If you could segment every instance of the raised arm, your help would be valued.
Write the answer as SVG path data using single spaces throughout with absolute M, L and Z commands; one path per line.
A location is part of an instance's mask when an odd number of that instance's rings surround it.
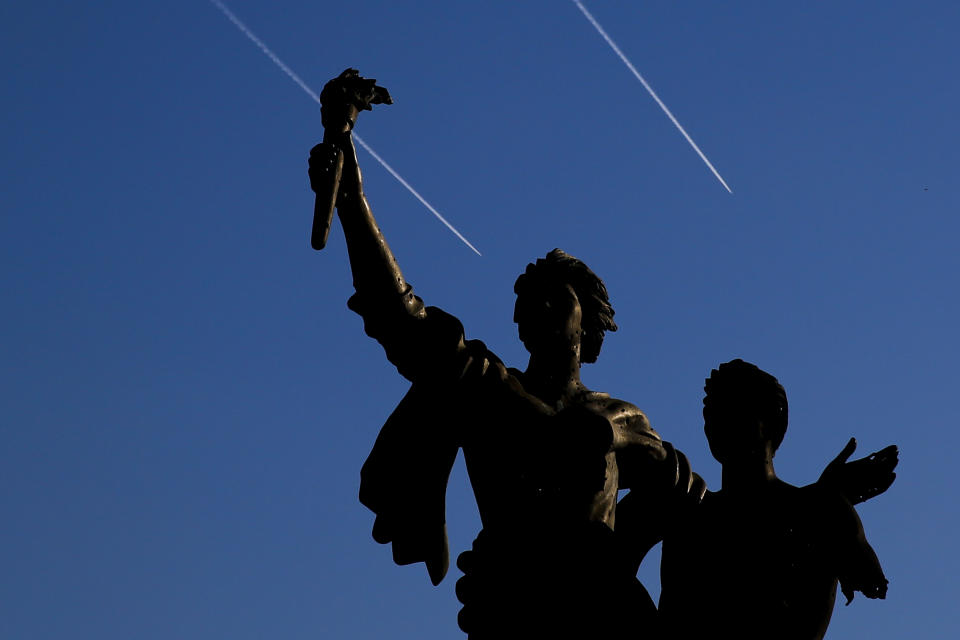
M 324 141 L 311 150 L 309 164 L 311 184 L 319 199 L 328 196 L 331 191 L 335 194 L 337 211 L 345 234 L 355 289 L 363 298 L 381 298 L 386 300 L 404 296 L 410 289 L 384 237 L 377 225 L 363 191 L 362 179 L 351 134 L 360 110 L 369 110 L 371 104 L 391 102 L 389 94 L 372 80 L 360 77 L 355 70 L 349 69 L 328 83 L 321 94 Z M 342 153 L 342 172 L 339 166 Z
M 362 179 L 351 134 L 359 112 L 378 102 L 389 102 L 389 95 L 372 80 L 360 77 L 355 70 L 349 69 L 326 85 L 320 97 L 323 104 L 324 141 L 310 152 L 310 171 L 311 185 L 321 201 L 335 197 L 336 207 L 345 235 L 356 293 L 348 300 L 348 307 L 363 317 L 365 332 L 383 345 L 387 357 L 403 376 L 414 382 L 432 379 L 452 383 L 474 369 L 487 370 L 486 364 L 495 359 L 480 342 L 464 340 L 462 325 L 457 319 L 437 308 L 426 308 L 406 281 L 390 248 L 377 225 L 363 191 Z M 322 213 L 330 207 L 318 206 L 314 211 Z M 314 247 L 318 246 L 315 224 Z

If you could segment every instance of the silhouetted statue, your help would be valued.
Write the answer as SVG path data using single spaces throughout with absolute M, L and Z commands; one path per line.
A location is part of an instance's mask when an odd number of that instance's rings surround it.
M 667 604 L 674 593 L 681 603 L 669 608 L 671 624 L 682 614 L 716 609 L 715 603 L 736 598 L 730 590 L 711 600 L 697 585 L 719 585 L 734 578 L 725 575 L 728 550 L 714 543 L 720 539 L 689 528 L 714 515 L 714 505 L 727 505 L 726 468 L 724 489 L 701 502 L 707 488 L 683 455 L 659 437 L 637 406 L 588 389 L 580 380 L 580 365 L 597 360 L 606 331 L 617 330 L 604 283 L 582 262 L 557 249 L 530 265 L 517 280 L 514 320 L 530 357 L 525 371 L 506 367 L 480 340 L 466 340 L 461 322 L 441 309 L 425 306 L 408 285 L 367 204 L 351 135 L 358 112 L 392 100 L 386 91 L 350 68 L 323 88 L 324 141 L 310 151 L 310 183 L 317 195 L 312 245 L 323 248 L 334 203 L 344 229 L 355 290 L 347 306 L 363 317 L 365 332 L 383 345 L 387 358 L 413 385 L 383 427 L 361 473 L 360 500 L 376 514 L 372 536 L 380 543 L 390 543 L 397 564 L 424 562 L 434 585 L 444 579 L 449 563 L 445 519 L 445 486 L 458 449 L 462 449 L 483 527 L 471 550 L 461 554 L 458 564 L 466 575 L 457 582 L 457 596 L 465 604 L 458 621 L 471 638 L 658 637 L 657 613 L 651 599 L 635 576 L 639 562 L 656 542 L 668 535 L 671 571 Z M 890 485 L 876 472 L 887 464 L 875 457 L 846 464 L 850 446 L 824 471 L 824 490 L 788 488 L 770 473 L 771 519 L 760 519 L 746 510 L 743 521 L 780 536 L 783 521 L 791 537 L 808 526 L 821 533 L 804 514 L 815 508 L 837 514 L 828 523 L 858 531 L 859 521 L 840 494 L 869 498 Z M 789 602 L 792 608 L 823 597 L 814 580 L 808 594 Z M 745 552 L 746 570 L 760 571 L 756 556 Z M 675 559 L 686 544 L 698 561 Z M 617 489 L 633 489 L 618 508 Z M 843 583 L 863 590 L 876 588 L 861 581 Z M 775 547 L 776 538 L 744 551 Z M 753 442 L 735 435 L 732 444 Z M 811 604 L 810 615 L 822 615 Z
M 832 613 L 838 580 L 848 604 L 857 590 L 870 598 L 885 598 L 887 582 L 852 504 L 882 493 L 893 482 L 898 450 L 891 446 L 862 460 L 844 465 L 856 445 L 853 439 L 813 486 L 797 487 L 777 479 L 772 460 L 787 428 L 787 401 L 784 389 L 773 376 L 739 359 L 720 365 L 705 382 L 704 427 L 712 455 L 722 464 L 722 486 L 718 492 L 707 492 L 700 503 L 677 501 L 675 511 L 661 517 L 666 529 L 662 552 L 660 614 L 666 637 L 682 640 L 712 637 L 745 639 L 818 640 L 824 636 Z
M 432 581 L 437 585 L 449 568 L 444 506 L 447 479 L 458 448 L 462 449 L 484 529 L 463 561 L 470 575 L 458 585 L 458 595 L 469 604 L 460 615 L 460 625 L 472 638 L 524 636 L 536 637 L 630 633 L 652 623 L 655 607 L 627 563 L 620 561 L 613 537 L 617 491 L 662 475 L 669 486 L 676 473 L 678 453 L 666 447 L 638 407 L 584 387 L 579 366 L 596 360 L 606 331 L 617 330 L 604 284 L 584 263 L 557 249 L 530 265 L 516 282 L 515 322 L 530 357 L 526 371 L 508 368 L 480 341 L 465 339 L 461 322 L 438 308 L 425 306 L 408 285 L 367 204 L 351 136 L 356 96 L 375 96 L 375 85 L 348 70 L 324 89 L 324 141 L 310 152 L 310 177 L 319 201 L 327 197 L 339 171 L 336 206 L 345 233 L 355 290 L 347 305 L 363 317 L 365 332 L 383 345 L 388 359 L 413 386 L 383 427 L 361 474 L 360 500 L 377 514 L 372 533 L 377 542 L 392 543 L 396 563 L 425 562 Z M 341 89 L 343 83 L 360 89 Z

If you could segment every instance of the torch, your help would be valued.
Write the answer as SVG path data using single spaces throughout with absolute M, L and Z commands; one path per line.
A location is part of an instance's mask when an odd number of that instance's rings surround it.
M 337 150 L 326 161 L 327 165 L 319 167 L 319 174 L 311 175 L 316 193 L 311 241 L 311 246 L 316 250 L 324 249 L 327 241 L 337 198 L 344 160 L 341 146 L 345 137 L 350 135 L 361 110 L 371 110 L 371 104 L 393 104 L 392 99 L 387 90 L 376 85 L 376 80 L 361 77 L 356 69 L 348 68 L 337 77 L 326 84 L 320 94 L 322 123 L 324 127 L 323 144 Z

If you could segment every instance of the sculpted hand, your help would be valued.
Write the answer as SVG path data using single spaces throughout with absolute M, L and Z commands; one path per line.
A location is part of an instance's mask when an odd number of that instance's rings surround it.
M 896 477 L 894 470 L 899 462 L 897 446 L 892 445 L 858 460 L 846 462 L 856 449 L 856 439 L 852 437 L 837 457 L 827 465 L 816 484 L 828 486 L 844 495 L 851 504 L 858 504 L 883 493 L 891 486 Z
M 348 68 L 337 77 L 326 84 L 320 94 L 322 123 L 327 131 L 337 133 L 349 132 L 353 127 L 360 110 L 371 110 L 373 104 L 393 104 L 392 98 L 386 89 L 376 85 L 376 79 L 362 78 L 356 69 Z

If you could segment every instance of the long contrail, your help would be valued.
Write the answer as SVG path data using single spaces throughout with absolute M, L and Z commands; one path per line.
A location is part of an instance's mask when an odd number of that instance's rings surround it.
M 221 0 L 210 0 L 231 22 L 311 98 L 317 103 L 321 104 L 319 96 L 234 14 Z M 438 219 L 465 244 L 478 255 L 482 255 L 467 239 L 388 164 L 359 136 L 354 133 L 352 137 L 358 143 Z
M 398 181 L 449 229 L 453 233 L 465 244 L 479 256 L 482 255 L 471 243 L 426 200 L 402 177 L 385 161 L 361 138 L 353 133 L 353 138 Z
M 714 175 L 729 193 L 733 192 L 712 164 L 656 93 L 612 39 L 583 4 L 580 0 L 572 0 L 597 31 L 643 86 L 691 146 Z

